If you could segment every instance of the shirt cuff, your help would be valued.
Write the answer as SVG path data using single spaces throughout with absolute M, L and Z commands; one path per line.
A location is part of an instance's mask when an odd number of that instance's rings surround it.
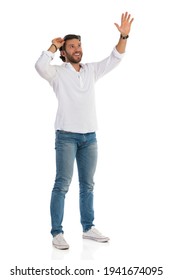
M 114 56 L 115 56 L 120 59 L 124 57 L 125 53 L 119 53 L 116 48 L 117 47 L 114 47 L 113 52 Z
M 55 53 L 53 53 L 50 51 L 43 51 L 42 53 L 47 55 L 49 57 L 53 59 L 55 55 Z

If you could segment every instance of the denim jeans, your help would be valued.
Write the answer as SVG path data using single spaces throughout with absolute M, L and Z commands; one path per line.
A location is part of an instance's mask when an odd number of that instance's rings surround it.
M 93 197 L 93 193 L 94 183 L 93 178 L 95 173 L 97 161 L 97 143 L 96 136 L 95 132 L 91 133 L 82 134 L 78 133 L 74 133 L 62 131 L 56 131 L 55 150 L 56 148 L 56 174 L 55 183 L 52 191 L 50 208 L 51 212 L 51 221 L 52 225 L 51 234 L 54 236 L 60 233 L 63 233 L 63 229 L 62 225 L 64 212 L 64 205 L 66 193 L 68 192 L 70 184 L 72 179 L 74 163 L 76 158 L 78 171 L 79 183 L 79 197 L 80 215 L 82 227 L 84 232 L 90 229 L 93 225 L 94 218 Z

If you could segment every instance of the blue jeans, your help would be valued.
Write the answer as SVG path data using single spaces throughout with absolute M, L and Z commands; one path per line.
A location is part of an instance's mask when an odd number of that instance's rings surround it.
M 93 193 L 94 183 L 93 178 L 95 173 L 97 161 L 97 143 L 96 136 L 95 132 L 91 133 L 82 134 L 78 133 L 73 133 L 62 131 L 56 131 L 55 150 L 56 148 L 56 177 L 54 186 L 52 191 L 50 208 L 51 212 L 51 221 L 52 225 L 51 234 L 54 236 L 58 234 L 63 232 L 62 224 L 64 212 L 64 205 L 66 193 L 68 192 L 70 184 L 72 179 L 74 163 L 75 159 L 76 159 L 78 171 L 79 183 L 79 201 L 81 222 L 84 232 L 90 229 L 93 225 L 94 218 L 93 199 Z

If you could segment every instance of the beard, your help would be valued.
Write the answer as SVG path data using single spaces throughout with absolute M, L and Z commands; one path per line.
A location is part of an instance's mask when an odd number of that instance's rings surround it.
M 77 64 L 81 61 L 83 53 L 81 52 L 76 52 L 73 54 L 69 54 L 66 50 L 66 56 L 67 62 L 68 62 L 72 63 Z

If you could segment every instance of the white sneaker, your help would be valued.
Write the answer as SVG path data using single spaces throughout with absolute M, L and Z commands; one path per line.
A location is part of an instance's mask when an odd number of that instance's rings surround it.
M 83 232 L 83 237 L 84 239 L 88 239 L 93 240 L 99 242 L 108 242 L 109 240 L 109 238 L 105 236 L 104 236 L 94 227 L 91 228 L 91 229 L 86 232 Z
M 69 245 L 68 244 L 64 238 L 63 234 L 61 233 L 55 236 L 54 237 L 52 243 L 55 248 L 62 250 L 69 249 Z

